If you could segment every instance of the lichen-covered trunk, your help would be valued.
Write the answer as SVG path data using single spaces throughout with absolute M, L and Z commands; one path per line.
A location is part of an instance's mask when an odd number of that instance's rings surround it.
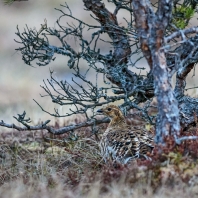
M 153 67 L 152 69 L 154 78 L 155 94 L 157 98 L 158 106 L 158 114 L 156 124 L 156 142 L 159 143 L 163 143 L 164 141 L 164 137 L 170 135 L 174 135 L 174 136 L 179 134 L 180 128 L 179 116 L 178 103 L 174 95 L 174 93 L 168 75 L 168 71 L 166 63 L 166 59 L 165 54 L 163 50 L 156 50 L 156 52 L 152 53 Z
M 154 11 L 150 1 L 148 0 L 132 0 L 133 8 L 137 30 L 139 38 L 142 51 L 151 69 L 154 79 L 154 88 L 158 103 L 158 114 L 156 122 L 156 143 L 164 143 L 164 137 L 170 135 L 176 136 L 180 131 L 179 113 L 177 100 L 176 100 L 171 84 L 171 78 L 169 78 L 169 75 L 166 60 L 165 53 L 163 49 L 163 44 L 165 33 L 166 28 L 168 25 L 172 15 L 172 8 L 173 0 L 158 0 L 158 8 L 156 12 Z

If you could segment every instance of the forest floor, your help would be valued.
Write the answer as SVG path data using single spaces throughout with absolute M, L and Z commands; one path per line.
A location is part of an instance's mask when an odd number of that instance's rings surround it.
M 97 140 L 101 136 L 92 134 L 90 128 L 84 128 L 73 133 L 58 136 L 54 136 L 44 131 L 27 132 L 9 131 L 1 131 L 0 136 L 0 197 L 7 198 L 25 197 L 36 198 L 42 197 L 71 198 L 81 197 L 92 198 L 105 198 L 109 197 L 114 198 L 137 197 L 168 197 L 198 197 L 198 141 L 186 141 L 179 145 L 175 145 L 172 137 L 166 140 L 168 146 L 164 147 L 157 146 L 150 156 L 152 160 L 135 160 L 127 165 L 104 163 L 100 154 Z M 198 135 L 197 128 L 192 128 L 187 132 L 182 132 L 182 135 Z M 100 126 L 100 131 L 104 131 L 107 124 Z M 60 127 L 57 122 L 55 127 Z M 78 120 L 73 121 L 78 123 Z
M 180 145 L 175 145 L 172 138 L 167 139 L 167 147 L 156 147 L 150 157 L 153 160 L 134 160 L 129 165 L 111 164 L 105 164 L 100 154 L 98 146 L 98 140 L 101 136 L 92 133 L 91 128 L 85 128 L 60 136 L 54 136 L 44 131 L 36 131 L 32 132 L 26 131 L 21 132 L 14 130 L 9 130 L 0 127 L 0 198 L 71 198 L 123 198 L 132 197 L 136 198 L 154 197 L 159 198 L 182 197 L 198 197 L 198 140 L 185 141 Z M 0 41 L 1 45 L 0 52 L 0 63 L 1 67 L 0 78 L 0 116 L 5 122 L 12 123 L 13 120 L 11 115 L 16 115 L 26 109 L 27 113 L 32 119 L 35 125 L 39 121 L 39 117 L 46 120 L 51 118 L 44 116 L 42 111 L 37 111 L 38 106 L 32 101 L 33 97 L 37 101 L 46 109 L 50 107 L 49 111 L 54 109 L 53 104 L 45 99 L 41 102 L 39 93 L 43 93 L 39 85 L 43 85 L 43 79 L 49 78 L 49 69 L 56 71 L 57 78 L 63 79 L 70 78 L 69 70 L 65 65 L 67 58 L 57 56 L 58 61 L 51 62 L 50 67 L 41 67 L 37 69 L 25 66 L 21 59 L 21 55 L 13 50 L 21 46 L 12 40 L 19 38 L 15 35 L 17 23 L 21 32 L 27 23 L 30 28 L 35 28 L 39 29 L 45 18 L 47 19 L 49 27 L 55 27 L 55 21 L 61 15 L 54 11 L 54 7 L 60 8 L 59 4 L 63 3 L 61 0 L 42 0 L 44 1 L 34 0 L 35 1 L 19 2 L 6 7 L 0 0 Z M 80 16 L 83 21 L 90 22 L 90 13 L 83 10 L 83 2 L 76 0 L 68 0 L 72 10 L 75 16 Z M 197 73 L 193 71 L 189 76 L 187 81 L 188 87 L 194 87 L 197 83 Z M 184 132 L 182 130 L 181 135 L 198 135 L 198 130 L 196 127 Z M 59 123 L 55 121 L 52 125 L 56 128 L 67 125 L 67 123 Z M 145 67 L 145 60 L 140 60 L 136 66 Z M 189 89 L 187 93 L 192 96 L 192 90 L 197 98 L 197 93 L 196 89 Z M 100 126 L 100 133 L 106 129 L 107 124 Z M 80 119 L 74 119 L 72 123 L 80 122 Z M 124 22 L 123 18 L 120 14 L 120 23 Z M 108 48 L 101 46 L 105 53 Z M 143 125 L 138 122 L 134 122 L 138 125 Z

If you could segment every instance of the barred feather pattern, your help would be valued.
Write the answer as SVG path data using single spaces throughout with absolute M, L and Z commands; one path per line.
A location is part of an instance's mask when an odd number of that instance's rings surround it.
M 111 122 L 106 130 L 103 134 L 100 143 L 101 153 L 106 163 L 109 160 L 116 161 L 120 163 L 125 164 L 132 160 L 136 158 L 143 157 L 147 158 L 146 154 L 148 153 L 146 152 L 151 152 L 154 146 L 154 139 L 152 134 L 151 134 L 147 131 L 146 130 L 139 127 L 132 127 L 126 124 L 125 118 L 124 117 L 121 111 L 117 106 L 113 105 L 109 105 L 106 107 L 98 110 L 98 112 L 108 116 L 111 118 Z

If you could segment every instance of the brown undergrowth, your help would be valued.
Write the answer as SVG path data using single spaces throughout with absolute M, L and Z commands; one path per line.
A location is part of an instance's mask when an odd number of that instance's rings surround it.
M 183 141 L 180 145 L 176 145 L 172 137 L 166 138 L 166 146 L 156 146 L 152 154 L 148 154 L 152 160 L 145 160 L 141 159 L 134 161 L 127 165 L 104 163 L 100 154 L 97 141 L 100 137 L 100 132 L 105 130 L 106 124 L 99 127 L 98 134 L 93 134 L 91 128 L 85 128 L 74 132 L 59 136 L 54 136 L 43 131 L 31 132 L 19 132 L 15 131 L 9 132 L 0 132 L 0 197 L 63 197 L 67 198 L 74 197 L 99 197 L 103 198 L 110 197 L 114 198 L 127 197 L 195 197 L 198 195 L 198 140 Z M 180 133 L 182 136 L 191 135 L 198 135 L 198 131 L 195 127 L 188 131 Z M 60 127 L 58 121 L 55 127 Z M 78 122 L 77 118 L 74 122 Z

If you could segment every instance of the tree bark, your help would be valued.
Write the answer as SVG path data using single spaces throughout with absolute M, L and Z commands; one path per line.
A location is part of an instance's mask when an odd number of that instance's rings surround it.
M 141 48 L 146 59 L 151 69 L 154 78 L 154 82 L 155 96 L 157 97 L 158 105 L 158 114 L 156 124 L 156 143 L 164 143 L 164 137 L 170 135 L 175 135 L 179 134 L 180 130 L 179 115 L 178 104 L 176 99 L 171 85 L 167 66 L 166 61 L 165 53 L 162 47 L 163 46 L 164 34 L 167 26 L 171 17 L 172 7 L 172 1 L 165 1 L 163 0 L 159 1 L 158 9 L 155 14 L 153 10 L 149 0 L 133 0 L 133 7 L 137 30 L 140 42 Z

